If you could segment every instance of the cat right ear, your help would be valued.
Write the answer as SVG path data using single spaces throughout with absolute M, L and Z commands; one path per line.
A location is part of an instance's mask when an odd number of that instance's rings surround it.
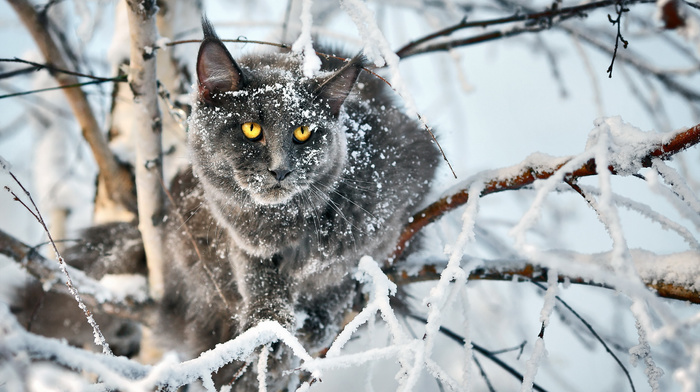
M 332 75 L 318 86 L 315 92 L 316 98 L 326 102 L 333 116 L 337 117 L 340 111 L 342 105 L 350 93 L 356 82 L 359 75 L 363 68 L 364 57 L 361 54 L 356 56 L 347 62 Z
M 204 38 L 199 49 L 196 68 L 198 80 L 199 98 L 205 102 L 212 103 L 216 100 L 216 95 L 222 93 L 239 90 L 243 84 L 243 73 L 231 56 L 221 40 L 217 36 L 212 26 L 206 17 L 202 17 L 202 26 L 204 34 Z

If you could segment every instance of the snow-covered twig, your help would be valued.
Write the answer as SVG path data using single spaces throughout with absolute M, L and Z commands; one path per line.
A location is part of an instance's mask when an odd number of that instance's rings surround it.
M 16 195 L 10 188 L 6 186 L 6 190 L 14 197 L 14 199 L 24 206 L 34 217 L 40 224 L 48 237 L 56 256 L 60 270 L 66 277 L 65 283 L 70 293 L 77 302 L 79 307 L 83 312 L 88 322 L 93 330 L 94 340 L 95 344 L 102 346 L 103 353 L 111 355 L 112 353 L 97 323 L 94 319 L 91 312 L 84 303 L 67 270 L 67 265 L 61 255 L 43 218 L 31 195 L 10 170 L 9 174 L 22 190 L 28 199 L 31 207 Z

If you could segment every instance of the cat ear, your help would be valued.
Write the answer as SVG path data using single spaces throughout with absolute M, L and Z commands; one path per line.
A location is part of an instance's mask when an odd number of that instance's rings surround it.
M 212 103 L 216 94 L 231 91 L 237 91 L 242 87 L 243 81 L 243 75 L 240 68 L 233 59 L 221 40 L 217 36 L 212 26 L 206 17 L 202 17 L 202 26 L 204 34 L 204 39 L 199 49 L 196 67 L 197 71 L 199 94 L 200 99 Z
M 352 89 L 363 67 L 364 56 L 357 55 L 332 75 L 321 83 L 315 92 L 316 99 L 321 100 L 328 104 L 333 116 L 337 116 L 342 105 Z

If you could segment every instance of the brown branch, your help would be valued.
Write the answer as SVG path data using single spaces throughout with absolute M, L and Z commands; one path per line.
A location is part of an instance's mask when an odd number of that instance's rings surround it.
M 51 261 L 46 259 L 32 247 L 20 241 L 4 231 L 0 229 L 0 254 L 4 255 L 15 261 L 31 276 L 43 283 L 52 283 L 57 282 L 61 272 Z M 122 302 L 100 302 L 92 295 L 83 290 L 80 295 L 86 306 L 90 308 L 93 314 L 105 314 L 136 321 L 149 325 L 154 325 L 156 307 L 154 302 L 136 302 L 127 298 Z M 98 287 L 99 283 L 86 276 L 74 276 L 76 286 L 84 286 L 88 285 Z M 50 284 L 48 291 L 63 294 L 72 297 L 67 287 L 59 284 Z
M 60 268 L 65 278 L 65 284 L 72 297 L 75 299 L 79 307 L 83 312 L 88 322 L 92 328 L 95 339 L 95 343 L 101 346 L 105 355 L 112 355 L 112 352 L 97 323 L 94 319 L 91 312 L 84 302 L 77 289 L 74 285 L 66 264 L 58 249 L 57 245 L 54 241 L 45 221 L 42 216 L 30 193 L 10 170 L 9 174 L 15 182 L 22 190 L 25 196 L 29 201 L 31 208 L 14 193 L 9 187 L 5 187 L 8 192 L 14 197 L 14 200 L 22 204 L 38 222 L 44 230 L 54 251 L 56 257 Z
M 467 189 L 463 189 L 451 195 L 442 198 L 412 216 L 411 223 L 405 226 L 400 236 L 395 250 L 388 260 L 396 260 L 404 251 L 408 243 L 419 230 L 438 219 L 446 213 L 466 203 L 469 196 Z M 508 190 L 516 190 L 532 184 L 539 179 L 547 179 L 553 175 L 571 159 L 570 158 L 547 169 L 527 167 L 523 167 L 520 172 L 510 178 L 500 179 L 495 179 L 485 182 L 484 188 L 479 197 Z M 642 167 L 650 167 L 653 158 L 667 159 L 679 152 L 700 143 L 700 124 L 678 133 L 668 141 L 652 149 L 641 160 Z M 598 174 L 594 158 L 590 160 L 577 169 L 567 174 L 567 179 L 574 179 Z M 608 170 L 613 174 L 617 174 L 615 167 L 609 166 Z
M 385 264 L 386 269 L 391 268 L 391 263 L 400 257 L 410 241 L 421 229 L 440 218 L 446 213 L 466 203 L 469 197 L 468 191 L 464 189 L 442 198 L 415 214 L 402 231 L 394 251 Z M 547 179 L 553 175 L 571 159 L 570 158 L 544 169 L 529 167 L 523 167 L 520 172 L 508 178 L 503 179 L 499 178 L 485 182 L 484 188 L 479 197 L 508 190 L 515 190 L 531 185 L 537 180 Z M 668 159 L 675 154 L 700 143 L 700 124 L 677 133 L 666 142 L 650 149 L 640 162 L 643 167 L 650 167 L 653 158 Z M 688 300 L 700 304 L 700 294 L 689 289 L 663 283 L 653 283 L 649 282 L 648 286 L 656 289 L 659 294 L 671 298 Z M 579 177 L 593 176 L 598 174 L 594 158 L 590 159 L 582 166 L 566 175 L 565 181 L 571 183 Z M 505 276 L 521 275 L 526 276 L 531 275 L 525 270 L 506 273 L 499 271 L 492 277 L 498 280 L 505 280 Z M 491 273 L 475 275 L 469 279 L 488 279 Z M 613 174 L 617 174 L 616 169 L 610 165 L 607 169 Z M 432 279 L 432 273 L 429 269 L 423 272 Z M 411 278 L 420 280 L 420 273 L 417 277 Z
M 95 160 L 99 169 L 99 177 L 105 184 L 110 198 L 119 205 L 130 211 L 136 211 L 136 203 L 134 193 L 134 185 L 129 171 L 119 164 L 114 155 L 108 147 L 106 140 L 83 90 L 77 87 L 63 89 L 69 104 L 81 128 L 83 136 L 91 148 Z M 59 69 L 69 69 L 62 53 L 53 38 L 47 30 L 45 24 L 32 5 L 26 0 L 8 0 L 30 33 L 49 66 Z M 79 83 L 77 76 L 64 73 L 54 73 L 54 78 L 60 86 L 73 86 Z
M 468 280 L 502 281 L 518 281 L 547 282 L 548 269 L 527 263 L 520 268 L 479 268 L 472 271 L 469 276 Z M 424 265 L 419 271 L 409 274 L 405 269 L 393 266 L 384 270 L 388 277 L 399 286 L 421 282 L 439 280 L 441 275 L 435 265 Z M 683 287 L 676 284 L 653 280 L 644 282 L 647 287 L 655 290 L 658 296 L 666 298 L 691 302 L 700 305 L 700 292 Z M 595 282 L 579 277 L 566 276 L 561 274 L 557 277 L 559 282 L 613 289 L 613 287 Z

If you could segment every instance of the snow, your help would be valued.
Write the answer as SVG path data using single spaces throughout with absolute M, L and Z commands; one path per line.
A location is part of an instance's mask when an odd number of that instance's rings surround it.
M 311 79 L 320 69 L 321 65 L 321 59 L 317 56 L 313 47 L 313 43 L 311 35 L 312 21 L 312 14 L 311 12 L 312 0 L 303 0 L 301 15 L 300 17 L 302 25 L 301 33 L 299 37 L 292 46 L 292 51 L 299 53 L 303 53 L 304 58 L 303 67 L 303 75 Z
M 120 274 L 108 274 L 103 276 L 99 283 L 110 292 L 112 299 L 116 301 L 123 301 L 128 298 L 132 299 L 137 302 L 145 302 L 148 298 L 148 291 L 146 278 L 142 275 Z

